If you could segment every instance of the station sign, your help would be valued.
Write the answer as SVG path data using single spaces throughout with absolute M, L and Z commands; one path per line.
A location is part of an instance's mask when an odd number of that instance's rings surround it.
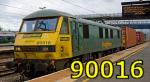
M 150 17 L 150 1 L 143 1 L 139 2 L 141 1 L 137 1 L 135 2 L 123 2 L 122 5 L 122 16 L 125 17 L 132 17 L 130 18 L 134 17 L 132 18 L 139 17 L 137 18 L 141 17 L 139 18 L 145 18 Z

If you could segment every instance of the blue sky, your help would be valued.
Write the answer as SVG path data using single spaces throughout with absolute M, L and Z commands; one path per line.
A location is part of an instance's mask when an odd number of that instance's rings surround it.
M 44 6 L 48 9 L 53 9 L 62 11 L 70 13 L 74 15 L 87 14 L 95 14 L 112 13 L 121 13 L 121 2 L 134 1 L 139 1 L 137 0 L 0 0 L 0 26 L 3 27 L 4 30 L 8 30 L 8 29 L 17 31 L 19 29 L 21 22 L 22 18 L 31 13 L 35 11 L 39 10 L 39 7 L 44 7 Z M 81 7 L 78 7 L 79 6 Z

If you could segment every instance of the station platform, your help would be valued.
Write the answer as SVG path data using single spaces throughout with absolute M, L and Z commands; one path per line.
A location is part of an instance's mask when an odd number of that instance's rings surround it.
M 119 74 L 120 70 L 121 69 L 117 66 L 115 66 L 114 75 L 111 79 L 104 79 L 98 75 L 99 76 L 94 79 L 89 79 L 85 77 L 83 77 L 73 82 L 150 82 L 149 75 L 150 77 L 150 63 L 149 65 L 150 59 L 150 46 L 148 46 L 148 47 L 141 51 L 131 56 L 124 59 L 126 62 L 125 71 L 126 75 L 129 75 L 129 79 L 116 79 L 116 76 L 115 75 Z M 136 60 L 138 59 L 143 60 L 143 66 L 142 66 L 144 70 L 144 74 L 142 78 L 138 79 L 135 79 L 131 77 L 130 70 L 131 63 L 135 60 Z
M 149 56 L 150 50 L 150 44 L 149 42 L 142 44 L 136 46 L 119 52 L 112 54 L 109 55 L 95 60 L 96 61 L 99 63 L 100 63 L 104 60 L 110 60 L 114 63 L 120 60 L 125 60 L 126 62 L 126 73 L 130 75 L 129 72 L 129 70 L 130 66 L 129 66 L 133 60 L 139 59 L 143 60 L 144 64 L 143 66 L 144 70 L 144 77 L 140 79 L 134 79 L 129 76 L 131 78 L 127 79 L 116 79 L 115 73 L 116 74 L 118 74 L 119 71 L 116 65 L 114 68 L 115 68 L 114 76 L 112 78 L 108 79 L 103 79 L 100 74 L 99 76 L 94 79 L 91 79 L 87 78 L 87 77 L 84 72 L 83 75 L 78 79 L 71 79 L 71 75 L 72 73 L 70 69 L 70 68 L 65 69 L 54 73 L 50 74 L 40 77 L 27 81 L 28 82 L 44 82 L 42 81 L 47 82 L 101 82 L 99 81 L 104 82 L 121 82 L 119 81 L 128 82 L 149 82 L 150 71 L 149 68 L 150 70 L 149 62 L 148 62 L 150 59 L 150 54 Z M 94 69 L 89 69 L 92 70 Z

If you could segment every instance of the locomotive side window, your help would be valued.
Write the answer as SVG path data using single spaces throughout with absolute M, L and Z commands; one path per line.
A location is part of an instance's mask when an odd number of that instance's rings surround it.
M 120 37 L 120 32 L 121 31 L 117 30 L 117 35 L 119 39 Z
M 78 23 L 74 22 L 74 30 L 76 34 L 77 28 L 77 24 Z
M 99 38 L 103 38 L 103 28 L 99 28 Z
M 105 38 L 109 38 L 108 29 L 105 29 Z
M 89 26 L 85 24 L 83 24 L 83 38 L 89 38 Z
M 110 38 L 113 38 L 113 31 L 114 30 L 110 29 Z
M 68 34 L 69 33 L 68 24 L 68 19 L 66 18 L 64 18 L 63 21 L 60 33 L 63 34 Z
M 75 21 L 71 21 L 71 26 L 73 29 L 73 33 L 76 33 L 76 24 L 77 24 Z

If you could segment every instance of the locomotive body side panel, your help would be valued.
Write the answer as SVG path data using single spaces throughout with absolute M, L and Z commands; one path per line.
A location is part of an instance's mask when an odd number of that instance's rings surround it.
M 115 48 L 117 48 L 121 47 L 122 43 L 121 42 L 121 30 L 119 29 L 112 28 L 108 26 L 92 24 L 90 23 L 79 21 L 76 19 L 72 19 L 71 24 L 72 38 L 73 54 L 74 57 L 77 56 L 86 54 L 96 52 L 100 52 Z M 108 37 L 106 37 L 106 33 L 105 33 L 106 31 L 104 30 L 108 29 Z M 101 34 L 99 29 L 102 29 L 102 33 Z M 100 34 L 104 36 L 100 38 Z M 112 36 L 110 35 L 113 34 Z

